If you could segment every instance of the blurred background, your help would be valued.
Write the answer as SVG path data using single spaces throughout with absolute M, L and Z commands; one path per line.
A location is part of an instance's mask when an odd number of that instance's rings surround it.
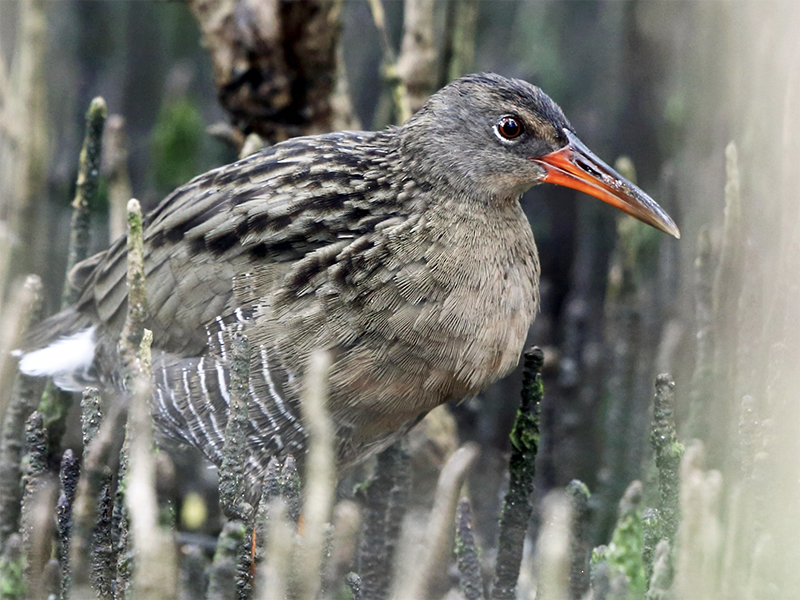
M 631 480 L 644 480 L 646 498 L 658 500 L 649 435 L 656 374 L 669 371 L 674 378 L 678 437 L 687 443 L 698 437 L 705 445 L 704 468 L 723 477 L 717 505 L 720 527 L 730 527 L 729 492 L 756 480 L 745 515 L 760 515 L 762 529 L 745 535 L 752 545 L 767 531 L 766 556 L 783 557 L 770 567 L 764 597 L 788 598 L 787 590 L 800 591 L 799 574 L 785 567 L 798 557 L 800 454 L 800 380 L 800 239 L 797 180 L 800 158 L 800 7 L 793 1 L 570 0 L 434 2 L 430 14 L 433 48 L 431 92 L 462 72 L 490 71 L 536 83 L 560 105 L 584 142 L 608 163 L 617 163 L 677 221 L 683 237 L 677 241 L 629 220 L 591 197 L 553 186 L 536 186 L 521 200 L 534 230 L 542 265 L 542 308 L 528 339 L 545 350 L 545 395 L 535 494 L 539 497 L 578 478 L 591 490 L 592 545 L 607 541 L 616 519 L 618 501 Z M 0 11 L 0 307 L 23 274 L 42 275 L 48 313 L 57 309 L 65 268 L 71 210 L 86 109 L 94 96 L 104 96 L 110 113 L 124 117 L 124 137 L 107 130 L 105 154 L 116 148 L 124 155 L 104 158 L 104 177 L 92 218 L 92 251 L 105 249 L 115 217 L 108 183 L 123 161 L 131 190 L 146 210 L 194 175 L 236 159 L 243 135 L 259 129 L 223 108 L 214 54 L 203 47 L 198 2 L 2 1 Z M 468 482 L 480 536 L 493 538 L 508 452 L 508 435 L 518 404 L 520 373 L 516 373 L 479 396 L 449 407 L 418 433 L 420 503 L 425 504 L 435 481 L 422 475 L 461 443 L 476 440 L 482 449 Z M 387 47 L 400 54 L 406 4 L 385 2 L 385 39 L 367 2 L 347 0 L 340 4 L 337 73 L 346 82 L 351 107 L 342 126 L 378 129 L 397 121 L 387 70 Z M 258 130 L 268 142 L 308 131 L 297 121 L 281 130 Z M 453 22 L 460 17 L 466 38 L 454 62 Z

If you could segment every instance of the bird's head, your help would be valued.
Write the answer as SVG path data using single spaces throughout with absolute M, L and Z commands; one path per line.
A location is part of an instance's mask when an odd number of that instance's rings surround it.
M 558 105 L 537 87 L 517 79 L 510 79 L 494 74 L 474 74 L 455 80 L 436 93 L 402 128 L 403 148 L 416 158 L 417 165 L 433 180 L 444 181 L 461 191 L 500 201 L 515 199 L 532 186 L 541 183 L 552 183 L 583 191 L 675 237 L 680 237 L 678 228 L 666 212 L 645 193 L 592 153 L 579 139 Z

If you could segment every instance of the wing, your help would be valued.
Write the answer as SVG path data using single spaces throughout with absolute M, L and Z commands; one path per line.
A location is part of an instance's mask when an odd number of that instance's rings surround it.
M 155 348 L 184 355 L 198 355 L 206 346 L 206 326 L 218 317 L 229 318 L 254 300 L 234 291 L 234 278 L 251 276 L 270 287 L 270 280 L 285 275 L 285 267 L 322 248 L 368 232 L 397 209 L 389 180 L 381 166 L 397 148 L 391 131 L 375 133 L 348 132 L 294 139 L 200 176 L 174 192 L 146 217 L 144 239 L 149 312 Z M 82 292 L 76 310 L 113 334 L 121 330 L 127 306 L 125 238 L 118 240 L 108 251 L 77 266 L 72 281 Z

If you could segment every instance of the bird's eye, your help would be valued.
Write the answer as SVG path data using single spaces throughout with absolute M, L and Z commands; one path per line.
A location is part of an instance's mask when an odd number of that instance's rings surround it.
M 501 118 L 497 125 L 497 130 L 503 138 L 511 140 L 520 136 L 523 131 L 523 127 L 521 123 L 517 118 L 509 116 Z

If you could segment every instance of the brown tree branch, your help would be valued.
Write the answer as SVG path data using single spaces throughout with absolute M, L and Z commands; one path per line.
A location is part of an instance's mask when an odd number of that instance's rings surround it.
M 437 54 L 434 39 L 433 17 L 434 7 L 434 0 L 406 0 L 404 15 L 404 32 L 401 47 L 401 52 L 397 62 L 397 73 L 404 83 L 407 90 L 411 113 L 418 111 L 436 87 L 436 62 Z
M 385 81 L 391 90 L 396 113 L 396 121 L 402 123 L 412 114 L 411 105 L 405 82 L 398 74 L 395 54 L 390 42 L 386 26 L 385 12 L 381 0 L 368 0 L 374 23 L 378 31 L 383 56 L 382 67 L 382 74 Z
M 108 183 L 109 205 L 109 240 L 115 240 L 125 235 L 127 204 L 128 200 L 133 197 L 131 183 L 127 165 L 129 154 L 129 141 L 126 133 L 124 116 L 114 114 L 109 117 L 106 124 L 105 142 L 102 160 Z
M 255 132 L 273 143 L 296 136 L 330 131 L 333 118 L 331 103 L 336 81 L 336 53 L 340 31 L 339 20 L 342 0 L 310 0 L 302 2 L 278 0 L 191 0 L 189 4 L 202 32 L 203 43 L 210 53 L 221 104 L 231 116 L 235 127 L 245 134 Z
M 441 65 L 441 75 L 439 84 L 444 85 L 450 81 L 471 72 L 473 68 L 478 11 L 480 4 L 479 0 L 451 0 L 447 5 L 447 22 L 445 32 L 445 40 Z
M 0 206 L 0 308 L 5 297 L 5 288 L 12 250 L 16 247 L 26 248 L 26 252 L 20 256 L 20 269 L 22 273 L 33 271 L 33 251 L 37 234 L 31 212 L 31 199 L 45 196 L 46 168 L 48 154 L 46 64 L 47 40 L 47 25 L 43 0 L 32 0 L 19 5 L 19 32 L 10 70 L 4 74 L 0 93 L 2 112 L 2 123 L 0 139 L 0 179 L 3 183 Z
M 5 111 L 7 106 L 9 90 L 7 63 L 2 47 L 0 47 L 0 130 L 8 134 L 10 125 L 9 120 L 5 118 Z

